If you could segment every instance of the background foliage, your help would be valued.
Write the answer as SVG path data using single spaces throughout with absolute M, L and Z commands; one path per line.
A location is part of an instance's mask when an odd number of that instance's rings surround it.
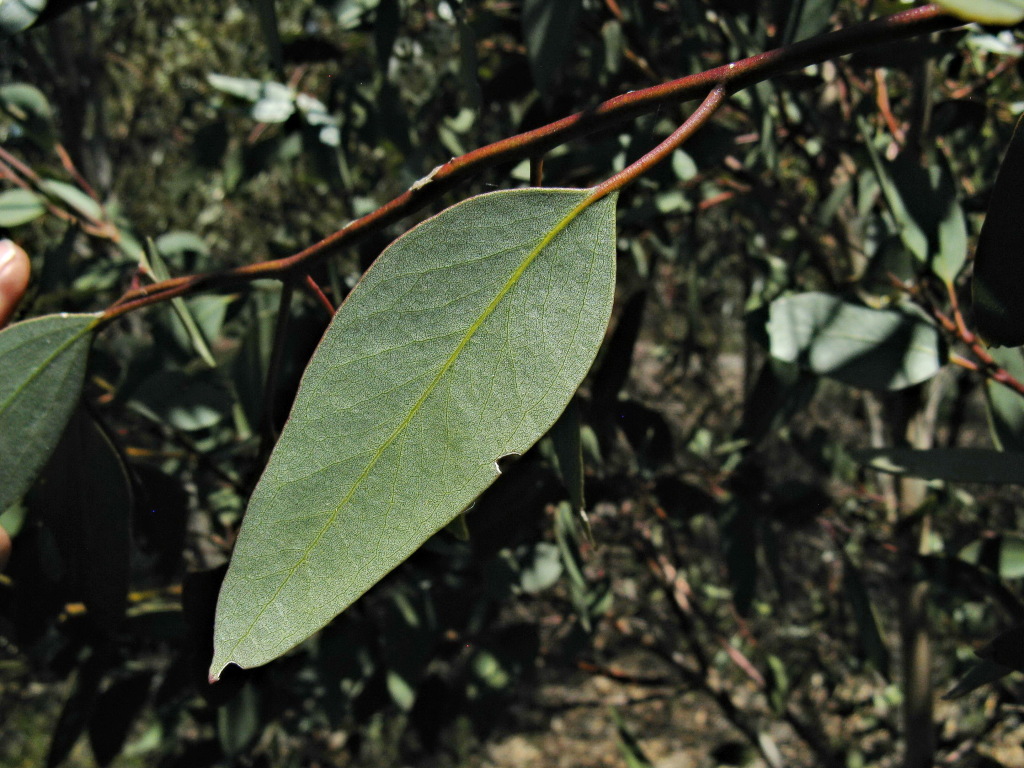
M 985 349 L 972 335 L 966 269 L 986 211 L 1013 197 L 995 184 L 1020 106 L 1020 33 L 974 25 L 811 66 L 739 92 L 693 140 L 619 196 L 617 300 L 610 332 L 588 381 L 553 431 L 502 475 L 467 516 L 468 541 L 443 531 L 322 632 L 276 663 L 207 685 L 214 603 L 243 510 L 329 314 L 299 283 L 262 280 L 133 312 L 104 330 L 93 345 L 82 398 L 56 452 L 29 492 L 0 516 L 14 538 L 14 556 L 0 583 L 0 765 L 643 765 L 832 765 L 1021 764 L 1021 636 L 1024 542 L 1018 490 L 1024 446 L 1019 348 Z M 115 1 L 52 9 L 30 30 L 32 3 L 0 3 L 0 27 L 11 34 L 0 51 L 0 227 L 33 255 L 34 280 L 20 316 L 102 311 L 129 286 L 291 254 L 388 201 L 451 157 L 628 92 L 904 7 L 901 3 L 572 0 L 557 14 L 550 2 L 350 0 L 202 4 L 152 1 L 143 8 Z M 544 185 L 590 187 L 639 157 L 688 115 L 686 105 L 662 108 L 547 153 Z M 320 265 L 310 275 L 337 306 L 367 266 L 411 221 L 394 225 Z M 526 162 L 490 169 L 436 202 L 436 211 L 476 193 L 528 183 Z M 585 495 L 592 540 L 574 512 Z M 959 679 L 962 699 L 940 699 Z

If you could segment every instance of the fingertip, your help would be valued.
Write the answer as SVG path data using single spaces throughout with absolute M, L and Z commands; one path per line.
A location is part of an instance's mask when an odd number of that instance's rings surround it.
M 11 240 L 5 239 L 0 239 L 0 328 L 7 323 L 28 287 L 31 269 L 29 257 L 23 249 Z

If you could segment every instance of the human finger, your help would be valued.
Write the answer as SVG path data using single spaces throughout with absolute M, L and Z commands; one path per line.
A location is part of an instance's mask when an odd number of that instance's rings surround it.
M 30 274 L 30 263 L 27 254 L 20 246 L 9 240 L 4 239 L 0 241 L 0 327 L 6 325 L 22 298 L 28 286 Z

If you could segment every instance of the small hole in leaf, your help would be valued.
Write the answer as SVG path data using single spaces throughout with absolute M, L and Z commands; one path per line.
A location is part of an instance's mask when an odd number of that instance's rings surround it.
M 498 458 L 495 463 L 496 467 L 500 473 L 504 473 L 512 464 L 520 458 L 520 454 L 514 453 L 510 453 Z

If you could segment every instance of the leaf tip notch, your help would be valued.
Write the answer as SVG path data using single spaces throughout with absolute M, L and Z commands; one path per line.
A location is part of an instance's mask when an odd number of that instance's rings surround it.
M 215 653 L 210 666 L 208 674 L 208 683 L 212 685 L 219 682 L 227 667 L 234 662 L 230 661 L 225 661 L 219 658 L 217 654 Z

